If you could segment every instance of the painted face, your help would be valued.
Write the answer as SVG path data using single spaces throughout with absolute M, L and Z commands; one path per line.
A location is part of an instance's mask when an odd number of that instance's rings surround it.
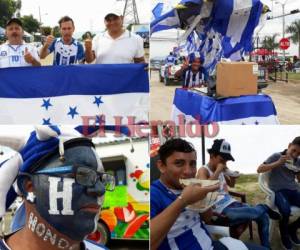
M 65 21 L 67 22 L 62 22 L 60 28 L 60 32 L 62 37 L 65 43 L 66 42 L 70 42 L 72 39 L 73 33 L 75 29 L 73 24 L 72 21 Z
M 121 30 L 123 25 L 123 17 L 113 16 L 109 16 L 105 21 L 105 25 L 108 31 L 113 32 L 117 32 Z
M 300 155 L 300 146 L 295 144 L 290 144 L 287 151 L 287 155 L 294 159 L 297 159 Z
M 196 166 L 196 152 L 185 153 L 183 152 L 174 152 L 173 154 L 166 159 L 166 164 L 162 163 L 162 165 L 160 169 L 162 173 L 164 180 L 165 184 L 170 188 L 178 189 L 182 189 L 182 187 L 180 183 L 179 184 L 179 179 L 181 179 L 194 178 L 196 174 L 197 171 Z
M 36 209 L 43 218 L 52 226 L 65 235 L 74 240 L 80 241 L 84 239 L 87 235 L 95 230 L 97 224 L 99 211 L 101 207 L 105 191 L 105 189 L 99 179 L 94 186 L 88 187 L 81 185 L 76 182 L 74 174 L 61 174 L 61 176 L 50 176 L 46 174 L 37 174 L 33 176 L 33 182 L 36 198 Z M 78 164 L 85 166 L 90 169 L 96 170 L 99 172 L 103 172 L 103 168 L 99 166 L 94 150 L 89 147 L 83 146 L 79 146 L 65 150 L 65 160 L 63 163 L 59 161 L 57 156 L 53 157 L 49 162 L 42 170 L 50 170 L 62 165 L 65 166 L 67 165 Z
M 10 25 L 6 27 L 6 35 L 10 44 L 14 45 L 18 45 L 22 43 L 23 34 L 23 30 L 22 27 L 15 23 L 11 23 Z

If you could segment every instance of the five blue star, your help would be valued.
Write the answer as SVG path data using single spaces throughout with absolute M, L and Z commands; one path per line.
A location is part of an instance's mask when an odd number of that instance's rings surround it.
M 101 103 L 102 103 L 104 102 L 100 99 L 103 98 L 101 96 L 97 97 L 95 95 L 94 99 L 95 97 L 95 101 L 93 103 L 97 105 L 99 107 Z
M 256 119 L 255 124 L 256 125 L 260 124 L 259 123 Z
M 72 117 L 73 120 L 75 115 L 79 115 L 79 114 L 76 109 L 77 109 L 77 106 L 73 107 L 75 108 L 69 107 L 69 111 L 68 115 L 71 115 Z
M 43 99 L 43 105 L 42 103 L 41 107 L 45 107 L 46 110 L 48 110 L 49 106 L 53 106 L 50 102 L 50 98 L 46 99 Z
M 51 125 L 50 118 L 47 119 L 43 118 L 43 125 Z

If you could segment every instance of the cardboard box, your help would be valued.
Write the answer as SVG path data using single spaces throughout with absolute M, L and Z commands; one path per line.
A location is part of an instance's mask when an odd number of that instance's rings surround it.
M 257 86 L 258 64 L 251 62 L 220 62 L 217 66 L 216 90 L 217 96 L 229 97 L 233 96 L 250 95 L 257 95 Z

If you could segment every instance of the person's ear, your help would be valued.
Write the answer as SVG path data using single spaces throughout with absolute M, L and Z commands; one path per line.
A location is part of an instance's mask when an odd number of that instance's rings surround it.
M 161 173 L 162 174 L 166 172 L 166 166 L 163 162 L 163 161 L 159 159 L 158 161 L 157 159 L 156 165 L 159 170 Z
M 35 203 L 35 199 L 34 188 L 33 182 L 30 177 L 31 176 L 22 175 L 18 177 L 17 182 L 18 187 L 23 197 L 25 197 L 26 200 L 32 203 Z

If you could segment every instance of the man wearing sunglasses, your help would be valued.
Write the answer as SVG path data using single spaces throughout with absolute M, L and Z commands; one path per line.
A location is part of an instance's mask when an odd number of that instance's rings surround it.
M 20 192 L 24 199 L 24 205 L 18 210 L 13 222 L 14 233 L 4 237 L 0 243 L 0 250 L 19 249 L 25 250 L 50 249 L 104 249 L 84 239 L 96 229 L 98 219 L 99 211 L 103 202 L 105 190 L 114 190 L 114 177 L 104 172 L 101 161 L 97 155 L 93 144 L 89 139 L 81 137 L 68 140 L 63 143 L 55 138 L 40 142 L 34 132 L 21 152 L 23 160 L 17 179 L 17 185 Z
M 107 30 L 103 33 L 97 35 L 92 39 L 94 40 L 86 39 L 85 44 L 86 62 L 91 63 L 96 59 L 96 64 L 112 64 L 135 63 L 144 63 L 145 61 L 144 56 L 143 39 L 139 36 L 127 30 L 123 30 L 123 18 L 122 14 L 118 11 L 113 10 L 105 16 L 104 21 Z

